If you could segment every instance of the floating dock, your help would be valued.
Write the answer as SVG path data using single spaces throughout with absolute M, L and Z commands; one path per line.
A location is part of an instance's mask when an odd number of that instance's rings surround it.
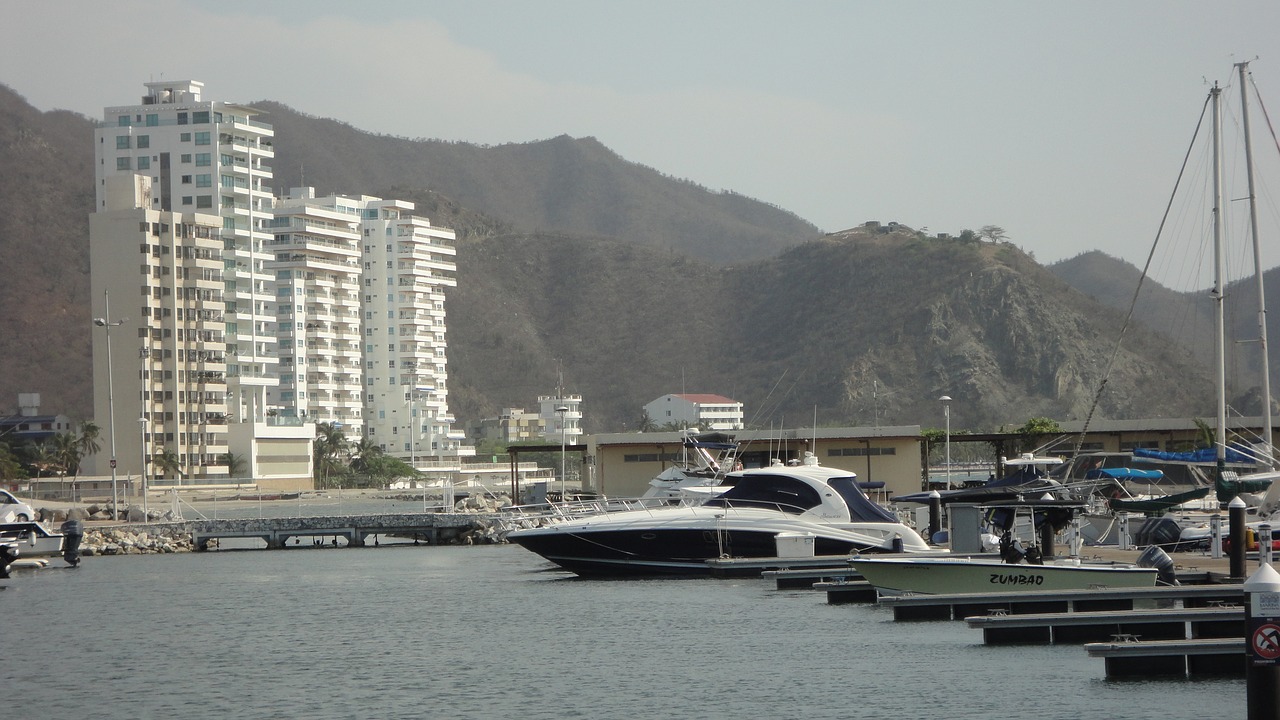
M 1243 604 L 1243 586 L 1239 584 L 1224 584 L 1110 589 L 1106 588 L 1074 591 L 1034 591 L 999 593 L 883 596 L 878 603 L 892 608 L 895 620 L 913 620 L 964 619 L 971 616 L 988 615 L 1001 611 L 1007 614 L 1058 613 L 1089 611 L 1122 611 L 1145 607 L 1208 607 L 1212 604 Z M 826 587 L 829 603 L 836 604 L 831 595 L 841 593 L 841 588 L 834 585 Z
M 1156 676 L 1176 677 L 1245 676 L 1247 660 L 1245 640 L 1241 637 L 1232 639 L 1204 639 L 1128 642 L 1124 641 L 1086 644 L 1085 648 L 1090 657 L 1104 658 L 1106 677 L 1111 678 L 1146 678 Z
M 1244 611 L 1241 606 L 1223 606 L 1197 608 L 1136 610 L 1114 612 L 1077 612 L 1013 615 L 1002 613 L 964 618 L 967 626 L 982 629 L 985 644 L 1049 643 L 1056 644 L 1116 641 L 1244 638 Z

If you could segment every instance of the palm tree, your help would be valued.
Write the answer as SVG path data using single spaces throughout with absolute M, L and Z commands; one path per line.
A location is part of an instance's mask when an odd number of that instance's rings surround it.
M 79 466 L 82 455 L 78 436 L 68 432 L 55 435 L 53 439 L 52 456 L 56 467 L 60 470 L 64 477 L 68 475 L 78 476 Z
M 172 449 L 164 448 L 153 456 L 153 462 L 163 478 L 172 472 L 175 478 L 181 479 L 181 463 L 177 454 Z
M 229 452 L 219 456 L 219 462 L 227 467 L 229 476 L 233 478 L 237 477 L 244 471 L 246 464 L 243 455 L 235 454 Z
M 41 478 L 41 473 L 46 472 L 56 467 L 56 462 L 51 447 L 44 440 L 28 445 L 24 453 L 30 466 L 35 469 L 37 478 Z
M 81 451 L 84 456 L 93 455 L 101 450 L 101 446 L 98 441 L 100 433 L 100 427 L 95 423 L 91 421 L 83 421 L 81 424 L 81 431 L 77 442 Z
M 0 479 L 11 480 L 26 477 L 25 471 L 7 443 L 0 443 Z
M 321 422 L 316 425 L 317 436 L 313 444 L 316 476 L 323 488 L 326 484 L 334 469 L 340 469 L 339 459 L 348 448 L 348 442 L 339 424 L 328 422 Z
M 383 452 L 381 446 L 368 437 L 359 439 L 351 448 L 351 469 L 368 474 L 378 458 Z

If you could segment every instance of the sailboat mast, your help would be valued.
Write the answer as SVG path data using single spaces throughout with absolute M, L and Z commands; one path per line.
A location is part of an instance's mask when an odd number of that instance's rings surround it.
M 1252 151 L 1248 109 L 1246 77 L 1248 61 L 1235 64 L 1239 74 L 1244 141 L 1248 190 L 1248 195 L 1258 309 L 1258 322 L 1262 377 L 1261 386 L 1263 409 L 1262 437 L 1264 445 L 1264 454 L 1262 460 L 1267 469 L 1274 468 L 1274 463 L 1271 395 L 1270 388 L 1265 295 L 1260 245 L 1259 241 Z
M 1215 448 L 1216 452 L 1217 484 L 1221 484 L 1225 469 L 1226 429 L 1226 415 L 1224 295 L 1224 255 L 1222 249 L 1223 221 L 1222 214 L 1223 205 L 1222 182 L 1220 90 L 1216 83 L 1210 92 L 1211 100 L 1213 143 L 1213 199 L 1214 285 L 1212 296 L 1215 304 L 1214 313 L 1217 399 Z

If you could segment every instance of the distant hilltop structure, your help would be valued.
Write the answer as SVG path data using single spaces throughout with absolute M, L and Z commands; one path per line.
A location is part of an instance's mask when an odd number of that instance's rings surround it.
M 739 430 L 744 429 L 743 419 L 744 415 L 742 403 L 717 394 L 682 394 L 664 395 L 645 405 L 643 409 L 646 415 L 658 426 L 688 427 L 697 427 L 706 430 Z

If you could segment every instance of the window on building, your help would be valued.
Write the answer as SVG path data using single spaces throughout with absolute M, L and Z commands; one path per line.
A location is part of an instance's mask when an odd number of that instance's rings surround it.
M 131 158 L 127 157 L 117 157 L 117 170 L 127 170 L 131 169 Z
M 196 197 L 196 208 L 212 208 L 213 204 L 211 195 L 202 195 Z
M 210 132 L 195 132 L 194 145 L 210 145 Z
M 192 175 L 182 175 L 180 179 L 181 184 L 191 184 L 192 180 Z
M 192 124 L 208 124 L 210 121 L 210 115 L 209 111 L 194 111 L 192 114 Z
M 145 170 L 150 168 L 150 156 L 139 156 L 137 159 L 137 169 L 141 170 Z
M 146 114 L 145 119 L 145 125 L 150 127 L 159 126 L 159 118 L 158 114 Z
M 182 196 L 181 200 L 181 204 L 185 206 L 191 205 L 193 201 L 193 196 Z
M 197 153 L 195 156 L 195 166 L 211 166 L 211 153 Z
M 190 132 L 184 132 L 180 134 L 180 142 L 190 142 L 192 137 Z
M 211 174 L 199 174 L 195 176 L 195 184 L 197 188 L 206 187 L 211 187 Z
M 149 148 L 149 135 L 141 135 L 137 137 L 137 148 L 142 149 Z
M 131 148 L 131 138 L 127 135 L 121 135 L 116 137 L 116 149 L 127 149 Z
M 131 125 L 131 120 L 130 116 L 126 114 L 127 115 L 119 115 L 117 119 L 117 125 L 121 127 L 127 127 Z
M 177 112 L 177 125 L 184 125 L 188 124 L 188 112 Z

